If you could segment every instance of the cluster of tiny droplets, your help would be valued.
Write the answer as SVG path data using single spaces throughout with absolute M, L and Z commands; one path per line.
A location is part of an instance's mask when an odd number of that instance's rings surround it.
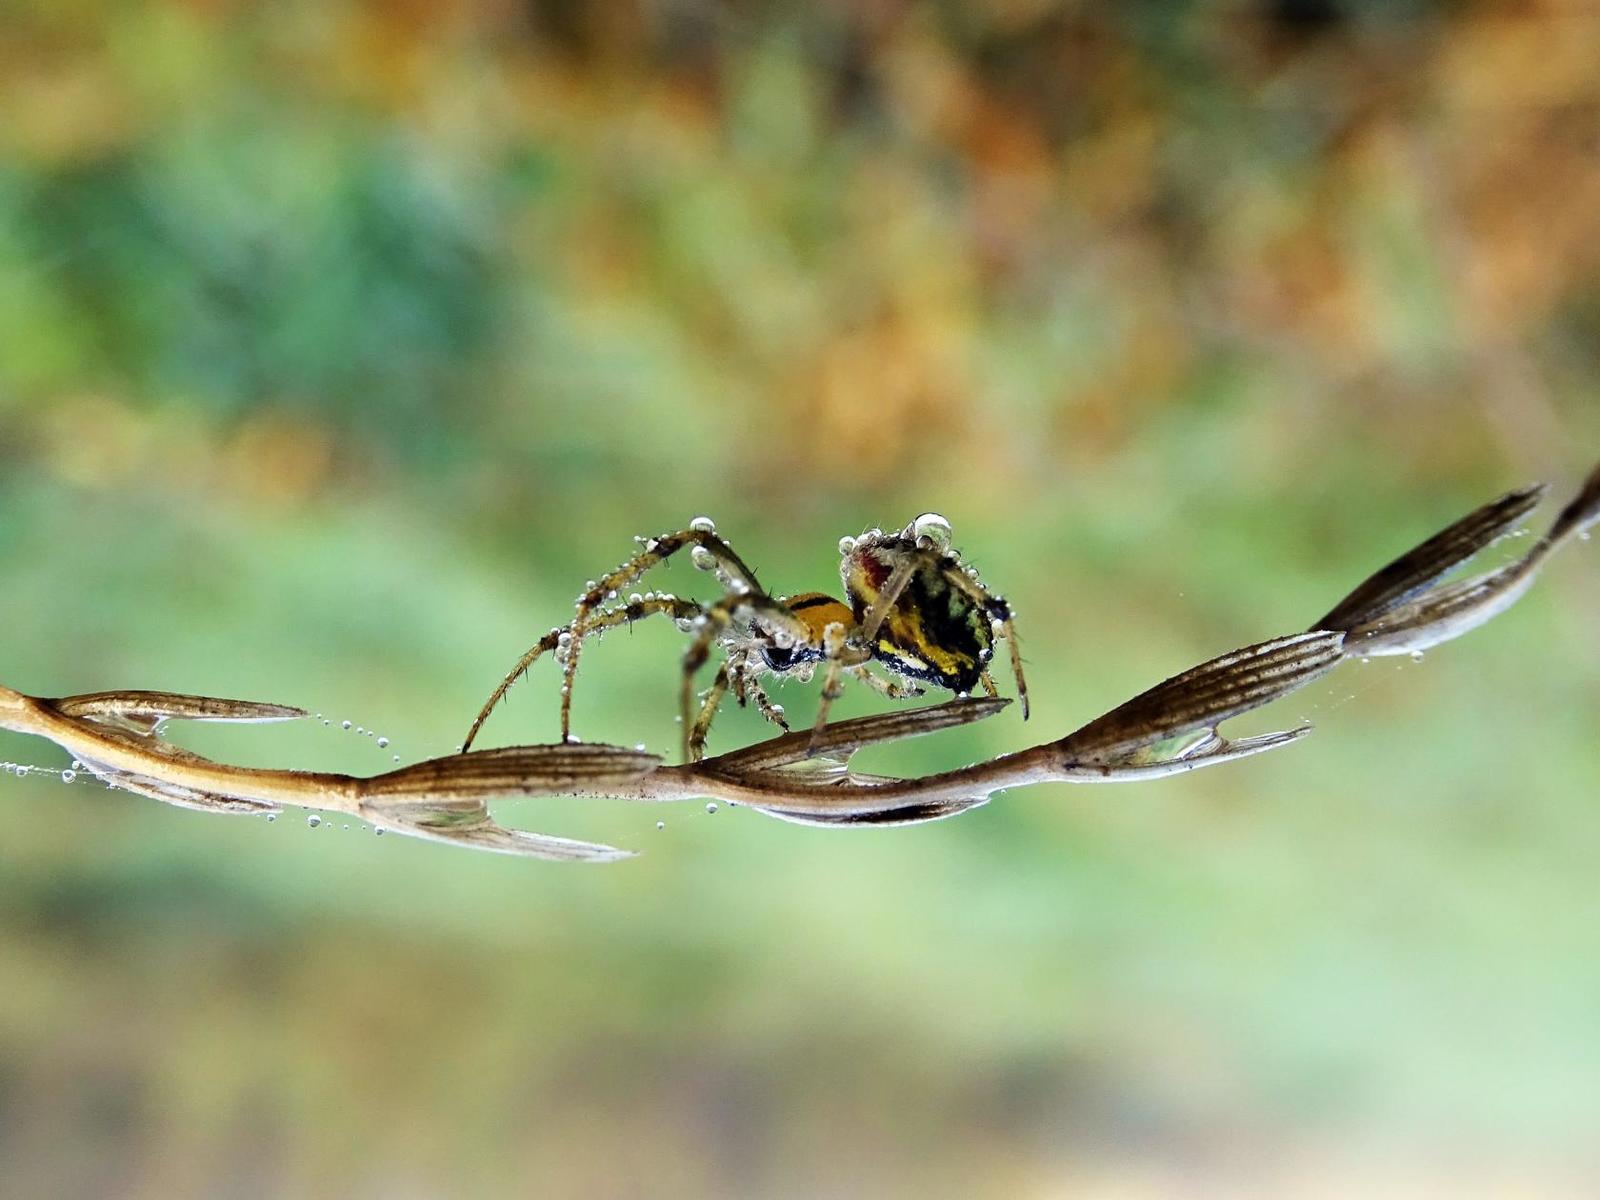
M 378 735 L 375 730 L 369 729 L 355 724 L 349 720 L 342 720 L 339 726 L 342 731 L 353 732 L 361 736 L 372 738 L 379 749 L 389 749 L 391 742 L 387 736 Z M 323 726 L 331 728 L 333 724 L 332 718 L 325 717 L 323 713 L 316 713 L 313 718 L 320 721 Z M 399 754 L 392 754 L 393 763 L 401 762 Z

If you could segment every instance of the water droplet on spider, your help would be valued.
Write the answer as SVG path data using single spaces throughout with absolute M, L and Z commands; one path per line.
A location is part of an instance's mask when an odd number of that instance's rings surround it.
M 318 828 L 322 823 L 322 817 L 317 814 L 310 814 L 307 818 L 307 825 L 311 828 Z
M 345 730 L 350 730 L 352 727 L 352 722 L 348 720 L 341 721 L 341 728 Z
M 1413 662 L 1419 663 L 1424 661 L 1424 651 L 1420 650 L 1415 650 L 1410 653 L 1410 657 Z
M 715 523 L 710 517 L 704 516 L 697 516 L 690 523 L 689 528 L 694 531 L 710 533 L 715 531 Z
M 84 765 L 81 760 L 74 758 L 71 762 L 70 766 L 72 770 L 79 771 L 84 769 Z
M 641 593 L 635 592 L 630 594 L 628 601 L 629 605 L 637 605 L 643 602 L 643 597 Z
M 387 748 L 390 744 L 390 740 L 387 736 L 379 737 L 378 738 L 376 743 L 379 748 Z
M 696 568 L 703 571 L 715 570 L 717 564 L 716 556 L 709 550 L 702 546 L 696 545 L 691 552 L 691 561 Z
M 706 805 L 706 812 L 709 814 L 715 814 L 718 810 L 718 805 L 714 802 L 708 802 Z
M 375 827 L 374 832 L 376 836 L 380 836 L 384 835 L 385 831 L 384 827 Z
M 856 543 L 856 539 L 849 536 L 844 536 L 839 539 L 838 546 L 839 552 L 844 555 L 848 555 L 855 549 Z
M 274 823 L 277 819 L 277 813 L 267 813 L 265 818 L 268 823 Z
M 953 536 L 951 526 L 947 519 L 938 513 L 928 512 L 920 515 L 914 519 L 908 531 L 919 543 L 926 539 L 932 548 L 943 550 L 949 547 Z
M 77 777 L 77 773 L 73 770 L 67 769 L 60 772 L 60 777 L 63 783 L 73 783 Z

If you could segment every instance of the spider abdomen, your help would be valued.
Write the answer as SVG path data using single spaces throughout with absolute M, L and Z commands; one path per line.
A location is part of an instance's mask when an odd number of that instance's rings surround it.
M 971 594 L 951 581 L 949 574 L 954 568 L 906 538 L 892 538 L 860 547 L 847 557 L 842 574 L 858 621 L 877 599 L 880 588 L 909 554 L 920 559 L 873 640 L 873 657 L 896 673 L 958 693 L 975 690 L 992 656 L 994 637 L 990 614 Z

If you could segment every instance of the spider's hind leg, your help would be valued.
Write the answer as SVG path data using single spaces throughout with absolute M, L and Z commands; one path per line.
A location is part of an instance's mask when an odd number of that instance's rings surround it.
M 917 684 L 881 677 L 863 665 L 849 669 L 849 674 L 854 678 L 868 685 L 888 699 L 896 700 L 924 695 L 926 690 Z
M 1024 720 L 1030 716 L 1030 707 L 1019 644 L 1014 623 L 1014 615 L 1008 603 L 1002 598 L 988 595 L 979 585 L 967 578 L 963 573 L 957 572 L 969 584 L 983 593 L 985 609 L 992 619 L 1000 625 L 1000 631 L 1008 645 L 1011 665 Z M 986 686 L 992 688 L 993 684 L 985 672 Z

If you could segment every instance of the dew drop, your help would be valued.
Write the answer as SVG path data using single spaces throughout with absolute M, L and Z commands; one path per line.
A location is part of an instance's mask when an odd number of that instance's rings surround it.
M 703 546 L 696 545 L 691 552 L 691 561 L 696 568 L 703 571 L 715 570 L 717 564 L 717 560 L 715 555 Z
M 322 823 L 322 817 L 317 814 L 310 814 L 307 818 L 307 825 L 312 828 L 318 828 Z
M 855 549 L 856 543 L 856 539 L 849 536 L 844 536 L 839 539 L 838 546 L 839 552 L 843 555 L 848 555 Z
M 694 531 L 710 533 L 715 531 L 715 523 L 711 518 L 704 516 L 697 516 L 690 523 L 689 528 Z
M 1424 652 L 1421 650 L 1413 650 L 1410 655 L 1411 661 L 1419 663 L 1424 661 Z
M 76 780 L 77 776 L 75 771 L 68 769 L 61 772 L 61 779 L 63 783 L 71 783 Z
M 277 813 L 268 813 L 265 818 L 268 823 L 274 823 L 277 819 Z
M 386 737 L 379 737 L 376 743 L 379 748 L 387 748 L 391 741 Z
M 341 721 L 341 728 L 345 730 L 350 730 L 352 727 L 352 722 L 348 720 Z
M 376 836 L 383 836 L 386 830 L 382 827 L 377 827 L 373 830 Z
M 706 812 L 709 814 L 715 814 L 718 810 L 718 805 L 714 802 L 708 802 L 706 805 Z
M 641 593 L 635 592 L 630 594 L 628 602 L 631 605 L 637 605 L 643 602 L 643 597 Z
M 665 829 L 665 822 L 657 820 L 656 825 L 656 829 L 660 831 Z
M 942 550 L 948 548 L 952 539 L 952 529 L 947 519 L 938 513 L 928 512 L 920 515 L 914 519 L 909 528 L 909 532 L 919 544 L 927 543 L 927 547 Z

